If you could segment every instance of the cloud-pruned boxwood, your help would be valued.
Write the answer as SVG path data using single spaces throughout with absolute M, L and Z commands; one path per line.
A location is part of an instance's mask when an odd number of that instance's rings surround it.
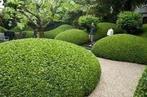
M 57 35 L 55 39 L 60 40 L 61 40 L 73 43 L 80 45 L 85 43 L 88 42 L 89 38 L 88 39 L 88 34 L 85 32 L 81 30 L 77 29 L 70 29 L 72 30 L 67 30 Z
M 113 23 L 103 22 L 102 23 L 98 23 L 97 26 L 97 31 L 95 35 L 95 40 L 97 40 L 107 36 L 107 33 L 110 28 L 112 28 L 114 30 L 114 34 L 123 33 L 123 31 L 117 27 L 117 25 Z
M 132 35 L 126 34 L 120 34 L 116 35 L 104 38 L 96 42 L 97 43 L 93 46 L 92 51 L 96 56 L 110 59 L 114 60 L 123 61 L 132 62 L 136 63 L 147 64 L 147 40 L 144 38 Z
M 57 40 L 39 39 L 20 39 L 22 40 L 18 40 L 7 42 L 0 44 L 0 97 L 84 97 L 89 95 L 94 89 L 99 81 L 101 72 L 100 65 L 96 57 L 90 52 L 83 48 L 73 44 Z
M 45 38 L 53 39 L 59 34 L 62 32 L 67 31 L 65 30 L 73 29 L 73 26 L 65 24 L 63 25 L 62 25 L 52 30 L 48 31 L 44 33 L 45 35 L 44 34 Z
M 141 79 L 140 80 L 136 90 L 133 97 L 147 97 L 147 68 L 146 68 L 143 74 Z

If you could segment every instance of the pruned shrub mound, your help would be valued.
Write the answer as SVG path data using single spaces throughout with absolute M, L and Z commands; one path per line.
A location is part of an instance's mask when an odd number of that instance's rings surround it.
M 141 79 L 140 80 L 134 95 L 133 97 L 147 97 L 147 68 L 146 68 L 143 74 Z
M 55 39 L 60 40 L 61 40 L 73 43 L 77 44 L 81 45 L 79 44 L 83 44 L 87 42 L 88 42 L 89 38 L 88 39 L 88 34 L 85 32 L 81 30 L 77 29 L 70 29 L 72 30 L 68 30 L 61 33 L 57 35 Z
M 125 34 L 120 34 L 116 35 L 104 38 L 96 42 L 97 43 L 93 46 L 92 51 L 96 56 L 110 59 L 114 60 L 123 61 L 132 62 L 136 63 L 147 64 L 147 40 L 143 38 L 131 35 Z
M 104 22 L 102 23 L 98 23 L 97 26 L 97 31 L 95 35 L 95 40 L 97 40 L 107 36 L 107 34 L 108 30 L 112 28 L 114 30 L 114 34 L 123 33 L 123 31 L 117 27 L 117 25 L 113 23 Z
M 89 95 L 93 90 L 97 84 L 100 78 L 101 71 L 99 63 L 97 59 L 92 53 L 87 51 L 87 50 L 76 45 L 61 41 L 57 40 L 39 39 L 21 39 L 23 40 L 19 40 L 8 42 L 7 42 L 0 44 L 0 97 L 84 97 Z
M 73 29 L 73 27 L 69 25 L 65 24 L 66 25 L 62 25 L 52 30 L 48 31 L 44 33 L 45 35 L 44 34 L 45 38 L 53 39 L 59 34 L 62 32 L 67 31 L 65 30 Z

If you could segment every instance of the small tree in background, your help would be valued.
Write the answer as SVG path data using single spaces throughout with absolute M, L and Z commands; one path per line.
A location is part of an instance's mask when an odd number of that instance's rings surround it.
M 121 12 L 118 16 L 117 24 L 118 26 L 126 31 L 131 34 L 139 34 L 141 31 L 142 25 L 143 23 L 141 14 L 133 12 L 125 11 L 126 12 Z

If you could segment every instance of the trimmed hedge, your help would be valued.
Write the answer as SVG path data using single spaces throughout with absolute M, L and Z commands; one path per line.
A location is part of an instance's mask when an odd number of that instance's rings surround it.
M 116 35 L 104 38 L 96 42 L 97 43 L 93 46 L 92 51 L 96 56 L 110 59 L 114 60 L 123 61 L 133 62 L 136 63 L 147 64 L 147 40 L 143 38 L 127 34 L 119 34 L 117 35 Z
M 98 23 L 97 26 L 97 31 L 95 35 L 95 40 L 96 40 L 106 37 L 107 35 L 108 30 L 111 28 L 114 30 L 114 34 L 122 33 L 123 31 L 117 27 L 117 25 L 113 23 L 104 22 L 102 23 Z
M 66 25 L 62 25 L 52 30 L 48 31 L 44 33 L 45 35 L 44 34 L 45 38 L 53 39 L 59 34 L 62 32 L 67 31 L 65 30 L 73 29 L 73 27 L 69 25 L 65 24 Z
M 147 68 L 146 68 L 143 74 L 141 79 L 140 80 L 134 95 L 133 97 L 147 97 Z
M 96 57 L 90 52 L 85 49 L 70 43 L 65 42 L 56 40 L 40 39 L 21 39 L 23 40 L 19 40 L 2 43 L 0 45 L 0 97 L 84 97 L 89 95 L 94 89 L 98 82 L 100 78 L 101 71 L 99 63 Z
M 61 33 L 56 36 L 55 39 L 60 40 L 61 40 L 73 43 L 78 44 L 78 45 L 83 44 L 89 41 L 88 34 L 85 32 L 81 30 L 77 29 L 70 29 L 72 30 L 68 30 Z

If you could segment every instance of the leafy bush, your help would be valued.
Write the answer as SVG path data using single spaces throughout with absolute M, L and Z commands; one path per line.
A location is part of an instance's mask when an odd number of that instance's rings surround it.
M 69 25 L 65 24 L 63 25 L 62 25 L 58 27 L 57 28 L 50 31 L 45 32 L 44 35 L 45 33 L 45 38 L 48 38 L 53 39 L 59 34 L 62 32 L 67 31 L 65 30 L 73 29 L 73 27 Z
M 61 40 L 73 43 L 77 44 L 81 45 L 79 44 L 83 44 L 87 42 L 88 42 L 89 38 L 88 39 L 88 34 L 85 32 L 81 30 L 75 29 L 70 29 L 72 30 L 68 30 L 61 33 L 57 35 L 55 39 L 60 40 Z
M 142 20 L 142 16 L 138 13 L 126 11 L 125 12 L 121 12 L 118 16 L 118 18 L 117 22 L 118 26 L 125 30 L 126 31 L 131 34 L 140 34 L 141 32 L 142 25 L 143 21 Z
M 116 35 L 104 38 L 96 42 L 97 43 L 93 46 L 92 51 L 96 56 L 101 57 L 102 57 L 114 60 L 123 61 L 133 62 L 136 63 L 147 64 L 147 40 L 144 38 L 139 37 L 131 35 L 125 34 L 120 34 Z
M 96 57 L 90 52 L 89 52 L 85 49 L 70 43 L 60 41 L 56 40 L 40 39 L 21 39 L 23 40 L 19 40 L 8 42 L 7 42 L 0 44 L 0 75 L 1 73 L 0 80 L 0 97 L 84 97 L 89 95 L 93 90 L 99 81 L 101 72 L 99 63 Z
M 141 79 L 140 80 L 134 95 L 134 97 L 147 97 L 147 68 L 146 68 L 143 74 Z
M 143 37 L 147 37 L 147 24 L 144 24 L 142 29 L 143 31 L 142 37 L 143 35 Z
M 125 31 L 123 31 L 119 28 L 118 28 L 116 24 L 112 23 L 105 22 L 101 23 L 98 23 L 97 26 L 97 31 L 95 35 L 95 40 L 97 40 L 107 36 L 107 33 L 110 28 L 112 28 L 114 30 L 114 34 L 122 33 Z
M 4 33 L 6 30 L 4 27 L 0 26 L 0 33 Z
M 86 16 L 81 16 L 78 21 L 80 25 L 85 27 L 86 25 L 86 27 L 92 24 L 92 23 L 97 24 L 99 21 L 100 23 L 100 18 L 90 15 L 84 15 Z

